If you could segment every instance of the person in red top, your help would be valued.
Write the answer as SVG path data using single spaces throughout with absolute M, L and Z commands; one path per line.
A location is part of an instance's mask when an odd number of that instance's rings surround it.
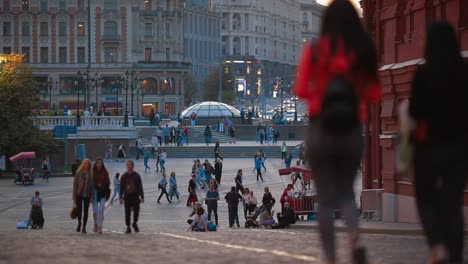
M 190 114 L 191 126 L 195 126 L 196 125 L 197 115 L 195 112 L 192 112 L 191 116 Z
M 318 217 L 322 245 L 325 252 L 326 263 L 336 263 L 333 218 L 333 211 L 338 208 L 342 209 L 350 233 L 353 263 L 366 263 L 365 249 L 359 246 L 358 240 L 359 236 L 356 206 L 354 199 L 353 184 L 361 159 L 363 149 L 362 128 L 361 124 L 367 120 L 368 105 L 379 101 L 381 94 L 381 86 L 378 78 L 375 46 L 363 28 L 358 15 L 352 4 L 346 0 L 334 0 L 325 12 L 322 23 L 321 36 L 314 44 L 306 46 L 302 52 L 297 71 L 294 90 L 296 95 L 307 102 L 310 119 L 306 141 L 308 151 L 306 155 L 315 178 L 319 197 L 319 205 L 320 211 Z M 345 131 L 328 131 L 325 127 L 321 115 L 323 99 L 329 84 L 338 76 L 351 85 L 356 109 L 355 117 L 356 122 Z

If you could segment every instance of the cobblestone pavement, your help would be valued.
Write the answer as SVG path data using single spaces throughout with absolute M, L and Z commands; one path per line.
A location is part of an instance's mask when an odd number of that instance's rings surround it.
M 71 198 L 72 178 L 52 178 L 49 183 L 39 181 L 33 186 L 14 186 L 10 180 L 0 180 L 0 264 L 9 263 L 83 263 L 92 259 L 94 263 L 179 263 L 187 261 L 198 263 L 242 263 L 253 261 L 257 263 L 320 263 L 321 251 L 317 231 L 292 229 L 278 230 L 247 230 L 243 228 L 228 229 L 227 207 L 222 199 L 219 206 L 220 228 L 218 232 L 202 233 L 186 233 L 186 220 L 191 209 L 186 207 L 185 203 L 188 196 L 186 192 L 192 161 L 187 159 L 169 159 L 166 165 L 169 172 L 176 171 L 182 201 L 169 204 L 163 198 L 160 205 L 156 204 L 157 194 L 157 183 L 161 175 L 154 172 L 154 163 L 149 173 L 140 173 L 143 179 L 145 194 L 145 202 L 142 206 L 139 224 L 142 231 L 138 234 L 124 235 L 124 207 L 117 204 L 106 206 L 103 235 L 92 234 L 84 235 L 75 233 L 76 221 L 69 219 L 69 211 L 72 205 Z M 368 247 L 372 263 L 422 263 L 427 252 L 423 236 L 363 235 L 364 244 Z M 265 183 L 257 183 L 253 169 L 253 159 L 225 159 L 220 194 L 222 198 L 234 183 L 234 179 L 237 169 L 243 169 L 245 186 L 253 189 L 258 199 L 261 200 L 264 186 L 268 186 L 278 202 L 276 210 L 279 206 L 279 198 L 284 187 L 276 169 L 283 167 L 280 159 L 271 159 L 267 161 L 267 171 L 264 176 Z M 29 201 L 35 190 L 39 190 L 44 198 L 44 212 L 46 220 L 44 230 L 15 230 L 16 221 L 27 218 L 29 211 Z M 343 262 L 349 264 L 346 246 L 346 235 L 338 234 L 339 255 Z M 105 163 L 112 177 L 117 172 L 125 172 L 125 163 L 112 161 Z M 136 171 L 143 172 L 143 163 L 140 159 L 136 164 Z M 203 192 L 198 191 L 199 198 L 204 197 Z M 90 221 L 92 225 L 92 217 L 90 213 Z

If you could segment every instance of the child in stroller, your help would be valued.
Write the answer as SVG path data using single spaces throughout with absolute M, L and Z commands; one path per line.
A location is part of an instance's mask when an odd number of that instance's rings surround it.
M 31 206 L 30 219 L 29 224 L 30 222 L 31 229 L 41 229 L 43 228 L 44 220 L 42 208 L 43 202 L 42 196 L 41 198 L 40 195 L 39 191 L 36 191 L 34 196 L 31 199 Z

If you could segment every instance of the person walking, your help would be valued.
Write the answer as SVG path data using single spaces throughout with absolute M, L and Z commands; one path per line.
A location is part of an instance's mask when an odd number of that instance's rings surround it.
M 164 132 L 160 126 L 159 125 L 156 131 L 157 139 L 158 137 L 159 146 L 163 146 L 162 145 L 163 140 Z
M 166 171 L 165 165 L 167 158 L 167 152 L 166 154 L 165 149 L 162 149 L 160 155 L 159 154 L 160 162 L 161 171 L 164 172 Z
M 215 160 L 219 159 L 223 160 L 223 158 L 219 155 L 220 151 L 220 146 L 219 141 L 220 140 L 216 139 L 216 143 L 214 148 L 214 152 Z
M 102 159 L 97 159 L 93 166 L 93 182 L 94 186 L 93 187 L 94 191 L 93 195 L 93 206 L 95 218 L 95 223 L 93 231 L 102 234 L 102 228 L 104 217 L 104 210 L 106 201 L 110 198 L 110 181 L 108 172 L 106 168 Z
M 103 159 L 108 160 L 112 160 L 112 146 L 113 148 L 112 144 L 108 143 L 106 146 L 106 151 L 105 158 Z
M 156 164 L 155 162 L 156 171 L 154 172 L 158 172 L 160 169 L 160 161 L 161 151 L 162 153 L 161 149 L 159 149 L 156 154 Z
M 209 125 L 206 125 L 204 132 L 204 133 L 205 142 L 208 146 L 210 142 L 211 144 L 212 135 L 211 130 Z
M 244 191 L 244 187 L 242 183 L 243 181 L 243 171 L 240 169 L 239 169 L 236 175 L 235 179 L 236 187 L 235 186 L 236 192 L 239 192 L 240 190 L 241 195 Z
M 321 35 L 317 41 L 310 45 L 306 45 L 302 52 L 297 71 L 294 90 L 296 95 L 307 102 L 308 108 L 309 122 L 306 140 L 308 150 L 306 154 L 317 188 L 320 212 L 318 218 L 320 235 L 325 257 L 325 263 L 336 263 L 334 226 L 333 221 L 333 211 L 337 208 L 341 208 L 349 229 L 351 254 L 353 263 L 366 263 L 365 249 L 359 245 L 358 219 L 356 217 L 356 205 L 354 200 L 353 185 L 362 156 L 363 144 L 361 123 L 367 121 L 368 104 L 379 102 L 382 88 L 378 80 L 377 61 L 377 55 L 375 47 L 371 39 L 365 31 L 358 13 L 350 1 L 336 0 L 329 5 L 323 16 Z
M 76 231 L 81 233 L 86 234 L 86 227 L 88 219 L 89 207 L 90 202 L 92 202 L 93 188 L 92 169 L 92 165 L 90 159 L 84 159 L 81 163 L 76 172 L 74 177 L 73 186 L 72 197 L 77 210 L 77 217 L 78 223 Z
M 285 168 L 290 168 L 291 166 L 292 161 L 293 157 L 291 153 L 287 153 L 284 160 L 285 166 Z
M 176 143 L 176 130 L 174 126 L 173 125 L 170 129 L 169 141 L 171 145 L 177 144 Z
M 189 196 L 187 202 L 187 207 L 190 206 L 194 206 L 197 201 L 198 203 L 198 199 L 196 193 L 196 182 L 195 184 L 196 175 L 194 174 L 192 174 L 189 182 L 188 189 Z
M 419 216 L 431 253 L 429 263 L 466 263 L 463 259 L 464 230 L 463 195 L 468 169 L 466 165 L 468 158 L 468 126 L 466 122 L 459 122 L 468 116 L 468 65 L 460 55 L 459 43 L 455 31 L 448 22 L 436 22 L 429 25 L 426 32 L 425 64 L 418 68 L 413 78 L 409 109 L 409 115 L 417 125 L 413 133 L 414 151 L 415 190 Z
M 282 157 L 282 160 L 285 160 L 286 156 L 287 150 L 288 149 L 285 141 L 284 140 L 280 148 Z
M 260 150 L 261 166 L 263 167 L 265 172 L 266 172 L 265 161 L 266 163 L 266 156 L 265 152 L 261 149 Z
M 168 125 L 167 123 L 163 130 L 164 139 L 164 143 L 166 147 L 169 143 L 170 131 L 170 127 L 169 129 Z
M 179 196 L 180 198 L 180 194 L 178 191 L 178 187 L 176 179 L 176 175 L 174 171 L 172 171 L 170 176 L 169 183 L 169 197 L 171 201 L 173 200 L 173 196 L 176 196 L 177 200 L 180 201 Z
M 235 133 L 236 130 L 234 125 L 232 125 L 229 130 L 230 142 L 230 144 L 236 144 L 236 140 Z
M 240 228 L 238 213 L 238 207 L 239 201 L 242 201 L 242 196 L 236 191 L 236 187 L 232 186 L 230 192 L 229 192 L 225 195 L 225 199 L 228 205 L 229 226 L 231 228 L 233 227 L 234 223 L 236 223 L 238 228 L 239 226 Z
M 206 199 L 208 215 L 208 221 L 211 221 L 211 215 L 213 211 L 215 218 L 215 222 L 218 227 L 218 214 L 217 210 L 218 206 L 218 200 L 220 200 L 220 197 L 218 192 L 215 188 L 215 185 L 211 184 L 208 191 L 207 190 Z
M 157 134 L 158 133 L 154 133 L 151 140 L 151 144 L 152 150 L 151 152 L 154 153 L 158 151 L 158 147 L 159 141 Z
M 257 183 L 259 180 L 259 176 L 262 182 L 264 181 L 262 176 L 261 167 L 262 169 L 261 163 L 262 165 L 262 160 L 259 154 L 257 157 L 256 155 L 255 162 L 255 169 L 257 173 L 256 175 L 257 179 Z
M 113 179 L 114 191 L 113 196 L 112 196 L 110 204 L 113 205 L 114 198 L 118 195 L 119 195 L 120 191 L 120 173 L 116 173 L 114 180 Z
M 139 159 L 140 155 L 144 155 L 143 150 L 143 145 L 142 136 L 139 136 L 136 142 L 137 151 L 136 160 L 138 160 Z
M 123 160 L 121 161 L 123 162 L 126 157 L 127 157 L 125 152 L 125 148 L 123 144 L 119 144 L 118 150 L 118 154 L 117 157 Z
M 154 109 L 151 109 L 149 114 L 148 116 L 150 124 L 150 126 L 156 125 L 155 124 L 155 116 Z
M 183 130 L 183 136 L 184 134 L 183 140 L 183 144 L 184 144 L 188 145 L 189 143 L 189 137 L 188 139 L 189 133 L 188 127 L 186 124 Z
M 141 178 L 139 174 L 134 171 L 134 163 L 132 160 L 128 160 L 126 164 L 127 171 L 123 174 L 121 178 L 120 191 L 120 204 L 124 203 L 125 209 L 125 223 L 127 228 L 125 233 L 130 234 L 132 231 L 130 227 L 131 219 L 131 213 L 133 209 L 133 222 L 132 226 L 135 232 L 139 232 L 139 228 L 137 223 L 139 218 L 140 207 L 140 203 L 144 203 L 144 193 Z
M 158 198 L 157 203 L 160 204 L 160 200 L 164 194 L 166 197 L 169 203 L 171 203 L 171 201 L 167 192 L 167 187 L 168 181 L 167 183 L 166 174 L 164 170 L 162 173 L 162 177 L 158 184 L 158 188 L 161 192 Z
M 215 161 L 214 170 L 215 168 L 214 173 L 216 181 L 219 184 L 221 184 L 222 169 L 223 165 L 221 160 L 217 160 Z
M 151 152 L 149 148 L 147 146 L 144 151 L 144 160 L 145 172 L 149 172 L 151 168 L 150 168 L 148 164 L 151 154 Z
M 50 160 L 47 154 L 43 159 L 42 164 L 42 169 L 43 181 L 44 179 L 47 183 L 48 182 L 51 174 L 51 165 Z

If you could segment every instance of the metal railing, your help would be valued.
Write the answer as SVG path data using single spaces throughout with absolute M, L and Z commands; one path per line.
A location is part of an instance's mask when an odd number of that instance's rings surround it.
M 100 129 L 105 130 L 120 129 L 124 127 L 124 116 L 88 116 L 90 117 L 81 116 L 80 120 L 80 128 L 85 129 Z M 53 130 L 55 126 L 76 126 L 76 116 L 38 116 L 36 117 L 31 117 L 34 126 L 38 127 L 42 130 Z M 129 116 L 129 127 L 133 127 L 133 116 Z

